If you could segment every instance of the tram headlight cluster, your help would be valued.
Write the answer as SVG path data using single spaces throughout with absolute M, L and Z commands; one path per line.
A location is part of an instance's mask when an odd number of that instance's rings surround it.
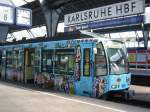
M 111 87 L 112 89 L 116 89 L 117 87 L 117 85 L 112 85 Z
M 120 87 L 121 79 L 122 78 L 117 78 L 116 81 L 117 82 L 110 87 L 113 89 L 115 89 Z

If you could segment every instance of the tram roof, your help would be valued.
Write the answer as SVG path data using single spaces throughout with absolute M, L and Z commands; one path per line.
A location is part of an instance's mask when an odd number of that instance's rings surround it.
M 21 44 L 30 43 L 42 42 L 53 41 L 67 40 L 80 39 L 92 38 L 102 40 L 100 41 L 108 40 L 108 39 L 107 37 L 103 35 L 101 35 L 97 33 L 90 32 L 84 31 L 77 31 L 73 32 L 59 33 L 57 33 L 56 36 L 52 38 L 48 38 L 42 37 L 25 40 L 27 39 L 23 38 L 22 40 L 17 41 L 15 40 L 12 42 L 1 43 L 0 46 L 7 45 Z M 109 39 L 109 40 L 113 40 L 111 39 Z

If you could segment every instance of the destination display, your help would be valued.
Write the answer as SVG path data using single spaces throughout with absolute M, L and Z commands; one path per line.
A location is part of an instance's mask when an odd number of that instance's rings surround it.
M 0 23 L 5 24 L 13 24 L 14 22 L 14 8 L 13 7 L 5 6 L 0 5 Z
M 22 8 L 16 8 L 16 23 L 17 25 L 26 26 L 32 26 L 32 11 L 30 9 Z
M 112 18 L 123 17 L 123 16 L 136 15 L 142 13 L 144 13 L 145 7 L 145 0 L 130 0 L 130 1 L 114 4 L 105 6 L 92 9 L 79 12 L 69 14 L 65 15 L 64 22 L 66 27 L 67 26 L 77 24 L 79 24 L 87 22 L 96 21 Z

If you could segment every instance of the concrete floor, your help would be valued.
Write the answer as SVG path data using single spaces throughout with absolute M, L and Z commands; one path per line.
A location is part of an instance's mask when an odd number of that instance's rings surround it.
M 139 107 L 123 104 L 106 101 L 92 98 L 76 96 L 63 94 L 61 93 L 47 92 L 43 92 L 25 88 L 11 84 L 3 82 L 0 82 L 0 112 L 150 112 L 150 109 L 146 108 Z
M 133 96 L 133 99 L 140 100 L 138 101 L 143 101 L 150 102 L 150 87 L 142 86 L 132 85 L 130 88 L 130 89 L 135 91 L 136 95 L 135 93 L 135 96 Z M 149 107 L 150 107 L 150 106 L 149 105 Z

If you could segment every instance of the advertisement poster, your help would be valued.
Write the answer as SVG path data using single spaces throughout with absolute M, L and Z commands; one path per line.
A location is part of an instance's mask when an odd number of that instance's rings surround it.
M 0 23 L 9 24 L 13 24 L 14 22 L 14 9 L 12 7 L 4 6 L 0 6 Z
M 137 54 L 137 62 L 146 62 L 147 61 L 146 56 L 146 54 Z
M 129 62 L 136 62 L 136 54 L 132 53 L 134 54 L 129 54 L 128 59 Z

